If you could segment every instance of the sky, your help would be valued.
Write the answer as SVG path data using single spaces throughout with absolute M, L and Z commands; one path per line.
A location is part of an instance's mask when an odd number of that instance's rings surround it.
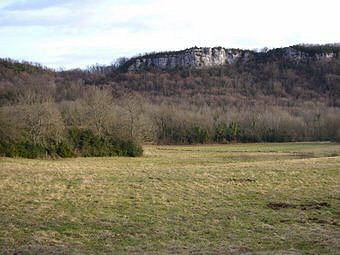
M 340 42 L 340 0 L 201 0 L 67 0 L 0 0 L 0 57 L 37 62 L 48 67 L 58 69 L 84 68 L 96 64 L 110 64 L 120 57 L 130 57 L 147 52 L 177 50 L 193 47 L 208 47 L 221 46 L 227 48 L 259 49 L 265 47 L 271 48 L 282 47 L 302 43 L 308 43 L 319 44 Z

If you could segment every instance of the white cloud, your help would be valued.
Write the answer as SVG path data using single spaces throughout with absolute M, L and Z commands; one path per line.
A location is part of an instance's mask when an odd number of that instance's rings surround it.
M 299 43 L 323 43 L 340 41 L 338 26 L 340 19 L 338 13 L 340 5 L 339 0 L 288 0 L 284 1 L 264 0 L 212 0 L 208 1 L 180 0 L 113 1 L 108 0 L 88 1 L 50 1 L 50 6 L 43 1 L 30 1 L 31 6 L 26 6 L 20 1 L 12 1 L 11 8 L 0 8 L 0 52 L 4 53 L 3 57 L 27 58 L 55 67 L 59 66 L 72 67 L 79 66 L 83 67 L 92 63 L 109 63 L 115 58 L 125 55 L 129 56 L 150 51 L 175 50 L 195 46 L 216 46 L 250 48 L 271 47 L 279 47 Z M 26 42 L 26 47 L 19 47 L 20 42 Z M 39 9 L 39 3 L 44 5 Z M 27 28 L 32 32 L 27 34 Z

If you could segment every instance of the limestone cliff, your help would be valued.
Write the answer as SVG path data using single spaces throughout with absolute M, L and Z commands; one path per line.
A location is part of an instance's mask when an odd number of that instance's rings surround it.
M 234 64 L 238 62 L 246 62 L 251 59 L 255 59 L 259 57 L 268 57 L 277 56 L 296 61 L 300 61 L 306 59 L 312 59 L 317 60 L 337 58 L 339 57 L 339 53 L 340 45 L 323 46 L 304 46 L 299 45 L 276 49 L 264 52 L 236 49 L 228 49 L 221 47 L 206 48 L 208 47 L 200 48 L 196 47 L 187 49 L 180 51 L 165 52 L 149 54 L 132 58 L 124 64 L 124 70 L 133 71 L 149 68 L 170 69 L 180 67 L 186 67 L 201 68 L 227 64 Z
M 128 70 L 138 70 L 142 68 L 151 67 L 155 67 L 163 69 L 167 69 L 172 68 L 183 66 L 188 66 L 198 68 L 226 64 L 226 63 L 233 64 L 237 61 L 242 60 L 246 60 L 251 52 L 252 51 L 247 51 L 235 49 L 226 49 L 221 47 L 207 48 L 192 48 L 180 51 L 169 52 L 150 54 L 130 59 L 126 64 Z

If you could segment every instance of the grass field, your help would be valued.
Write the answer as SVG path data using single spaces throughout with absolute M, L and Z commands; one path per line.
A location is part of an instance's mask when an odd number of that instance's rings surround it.
M 136 158 L 83 158 L 56 160 L 37 160 L 0 158 L 0 254 L 165 254 L 340 254 L 340 144 L 322 143 L 284 143 L 274 144 L 210 145 L 202 146 L 144 146 L 144 157 Z

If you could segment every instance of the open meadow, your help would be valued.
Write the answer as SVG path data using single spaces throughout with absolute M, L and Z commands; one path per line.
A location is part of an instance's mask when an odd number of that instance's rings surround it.
M 330 143 L 276 143 L 272 144 L 243 144 L 188 146 L 164 146 L 144 145 L 144 156 L 135 158 L 117 157 L 44 160 L 13 158 L 0 158 L 0 254 L 194 254 L 340 254 L 340 144 Z

